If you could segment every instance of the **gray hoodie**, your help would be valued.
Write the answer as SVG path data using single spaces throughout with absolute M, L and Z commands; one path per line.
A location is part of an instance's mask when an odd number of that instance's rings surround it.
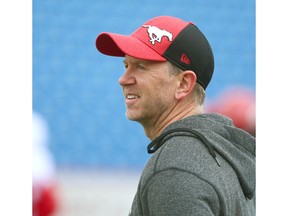
M 148 152 L 153 154 L 144 168 L 132 206 L 130 216 L 189 216 L 193 215 L 202 216 L 217 216 L 246 216 L 255 215 L 255 138 L 243 130 L 234 127 L 231 120 L 221 115 L 213 114 L 202 114 L 189 117 L 173 123 L 166 128 L 148 147 Z

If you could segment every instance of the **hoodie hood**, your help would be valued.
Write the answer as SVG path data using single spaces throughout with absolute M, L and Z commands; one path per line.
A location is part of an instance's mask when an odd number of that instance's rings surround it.
M 148 146 L 148 153 L 153 153 L 164 144 L 165 141 L 172 137 L 181 135 L 198 137 L 208 149 L 212 157 L 214 157 L 216 163 L 221 166 L 216 157 L 215 151 L 223 157 L 233 168 L 237 174 L 240 183 L 243 191 L 246 197 L 251 198 L 253 197 L 255 190 L 255 147 L 255 138 L 245 131 L 234 126 L 231 119 L 219 114 L 203 114 L 199 115 L 191 116 L 171 124 L 163 131 L 161 135 L 151 142 Z

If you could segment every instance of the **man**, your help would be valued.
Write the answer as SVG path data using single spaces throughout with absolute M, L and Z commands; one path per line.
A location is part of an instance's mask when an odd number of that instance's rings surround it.
M 139 122 L 152 142 L 148 146 L 148 153 L 153 154 L 143 171 L 132 206 L 130 216 L 172 216 L 202 215 L 241 216 L 255 215 L 255 139 L 245 131 L 235 127 L 230 119 L 218 114 L 204 114 L 204 106 L 205 90 L 211 80 L 214 68 L 214 61 L 211 48 L 206 38 L 195 24 L 171 16 L 159 16 L 148 21 L 129 36 L 110 33 L 101 33 L 96 40 L 96 47 L 101 53 L 112 56 L 124 57 L 125 73 L 120 77 L 119 82 L 123 89 L 126 106 L 126 115 L 131 120 Z
M 219 93 L 217 97 L 213 100 L 209 102 L 208 107 L 206 103 L 206 112 L 216 112 L 224 115 L 232 119 L 235 126 L 241 128 L 249 133 L 255 137 L 256 135 L 256 120 L 255 105 L 256 107 L 255 100 L 255 91 L 244 86 L 237 86 L 235 85 L 224 90 Z
M 56 169 L 54 159 L 52 154 L 49 148 L 50 129 L 48 123 L 42 114 L 38 113 L 37 111 L 33 110 L 32 121 L 32 173 L 32 208 L 33 216 L 48 216 L 55 215 L 58 211 L 59 205 L 59 201 L 57 196 L 58 192 L 58 184 L 56 178 Z

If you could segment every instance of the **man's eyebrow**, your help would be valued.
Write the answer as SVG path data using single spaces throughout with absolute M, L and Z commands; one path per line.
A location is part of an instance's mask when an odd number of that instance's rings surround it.
M 123 62 L 125 64 L 137 65 L 141 64 L 142 66 L 142 64 L 146 65 L 147 63 L 147 61 L 146 60 L 136 59 L 124 59 Z
M 125 64 L 129 64 L 127 63 L 132 64 L 137 64 L 137 62 L 135 61 L 128 60 L 124 59 L 123 62 Z

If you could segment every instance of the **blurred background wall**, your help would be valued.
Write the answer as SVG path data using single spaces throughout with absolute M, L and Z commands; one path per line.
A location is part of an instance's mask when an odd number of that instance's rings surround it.
M 187 1 L 180 0 L 168 2 L 164 0 L 154 1 L 114 1 L 110 0 L 102 1 L 86 1 L 73 0 L 67 1 L 33 0 L 33 108 L 45 116 L 51 128 L 51 148 L 58 166 L 101 166 L 118 167 L 127 166 L 142 167 L 147 159 L 146 148 L 147 140 L 141 126 L 137 123 L 128 121 L 125 116 L 125 107 L 118 79 L 123 72 L 122 58 L 111 58 L 98 53 L 95 47 L 95 38 L 101 31 L 110 31 L 126 34 L 130 34 L 144 22 L 154 16 L 163 15 L 171 15 L 195 22 L 204 33 L 210 42 L 215 56 L 215 67 L 214 76 L 207 92 L 207 99 L 214 97 L 221 91 L 229 86 L 241 84 L 255 89 L 255 2 L 246 0 L 226 1 Z
M 65 175 L 69 180 L 74 179 L 69 175 L 63 174 L 65 169 L 76 170 L 82 170 L 80 175 L 83 175 L 83 170 L 136 170 L 136 173 L 143 168 L 149 156 L 146 151 L 146 147 L 149 142 L 145 135 L 141 126 L 137 123 L 128 121 L 125 116 L 125 107 L 121 89 L 117 80 L 124 71 L 122 58 L 114 58 L 102 55 L 95 49 L 95 40 L 97 35 L 104 31 L 116 32 L 123 34 L 130 34 L 147 20 L 155 16 L 164 15 L 172 15 L 195 23 L 207 37 L 214 53 L 215 63 L 215 69 L 212 81 L 207 90 L 207 102 L 214 100 L 221 92 L 232 86 L 243 86 L 254 91 L 255 87 L 255 1 L 242 0 L 228 1 L 201 0 L 151 1 L 125 0 L 121 1 L 109 0 L 101 1 L 93 0 L 72 0 L 68 1 L 46 0 L 33 0 L 33 109 L 42 114 L 47 120 L 50 130 L 50 149 L 60 176 L 60 181 L 65 182 Z M 133 184 L 133 193 L 136 192 L 137 180 Z

